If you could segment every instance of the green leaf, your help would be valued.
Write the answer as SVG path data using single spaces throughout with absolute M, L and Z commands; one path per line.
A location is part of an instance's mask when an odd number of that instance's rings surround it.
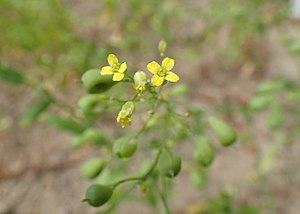
M 39 116 L 42 113 L 49 108 L 49 107 L 52 102 L 52 100 L 48 99 L 46 100 L 42 100 L 37 102 L 33 104 L 27 109 L 23 115 L 22 119 L 22 123 L 26 124 L 24 125 L 30 124 L 36 120 Z
M 8 83 L 13 84 L 21 84 L 25 83 L 25 77 L 20 71 L 13 67 L 8 65 L 8 64 L 1 62 L 0 63 L 0 80 L 1 80 Z
M 63 130 L 69 131 L 73 133 L 78 134 L 82 133 L 87 127 L 78 123 L 75 121 L 69 118 L 62 117 L 58 115 L 54 114 L 48 114 L 43 117 L 43 121 L 56 127 Z
M 263 109 L 264 108 L 269 105 L 272 100 L 274 96 L 271 94 L 259 94 L 255 96 L 251 99 L 251 100 L 249 104 L 250 109 L 254 111 L 259 111 Z
M 112 76 L 110 75 L 104 75 L 106 76 L 100 75 L 100 70 L 98 69 L 92 69 L 87 71 L 82 75 L 82 76 L 81 80 L 84 87 L 88 93 L 101 93 L 106 91 L 111 88 L 111 87 L 117 83 L 112 80 Z
M 271 106 L 271 111 L 269 113 L 267 117 L 267 123 L 270 128 L 275 129 L 280 128 L 284 121 L 283 114 L 284 116 L 282 108 L 278 102 L 274 102 Z

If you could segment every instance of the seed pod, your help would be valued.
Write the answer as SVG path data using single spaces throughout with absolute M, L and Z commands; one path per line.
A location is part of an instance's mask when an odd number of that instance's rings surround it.
M 214 153 L 212 145 L 209 139 L 205 137 L 200 137 L 200 136 L 195 140 L 197 140 L 194 152 L 194 159 L 200 164 L 204 166 L 209 166 L 213 161 L 214 157 Z
M 84 198 L 83 202 L 88 202 L 88 204 L 92 206 L 97 207 L 104 205 L 111 197 L 113 193 L 113 188 L 109 186 L 106 186 L 98 184 L 92 184 L 87 190 L 85 196 L 85 200 Z
M 101 132 L 100 132 L 95 128 L 87 128 L 82 134 L 82 139 L 86 142 L 84 143 L 91 144 L 95 144 L 102 145 L 107 143 L 107 139 L 105 138 Z
M 159 158 L 158 165 L 158 169 L 161 174 L 167 177 L 171 178 L 177 176 L 181 169 L 181 158 L 177 155 L 166 150 L 163 150 Z
M 93 69 L 86 71 L 82 76 L 81 80 L 84 87 L 87 91 L 89 93 L 100 93 L 105 91 L 111 88 L 116 82 L 112 81 L 111 77 L 110 76 L 106 76 L 100 75 L 99 70 L 97 69 Z
M 209 122 L 220 143 L 224 146 L 229 146 L 233 144 L 237 139 L 237 135 L 234 129 L 225 122 L 221 120 L 211 116 L 208 119 Z
M 108 99 L 106 96 L 102 95 L 89 94 L 80 98 L 77 105 L 81 109 L 83 113 L 88 114 L 92 114 L 97 115 L 101 113 L 106 109 L 106 105 L 104 101 Z
M 86 161 L 85 161 L 81 168 L 82 176 L 87 179 L 93 179 L 99 175 L 106 165 L 107 161 L 101 158 L 92 158 Z
M 194 169 L 190 171 L 190 178 L 192 182 L 196 187 L 201 188 L 203 187 L 206 181 L 206 171 L 202 169 L 203 170 L 199 169 Z
M 116 141 L 113 146 L 113 153 L 120 158 L 128 158 L 132 156 L 135 152 L 137 148 L 137 143 L 135 138 L 129 139 L 131 138 L 124 137 L 126 138 L 121 138 Z

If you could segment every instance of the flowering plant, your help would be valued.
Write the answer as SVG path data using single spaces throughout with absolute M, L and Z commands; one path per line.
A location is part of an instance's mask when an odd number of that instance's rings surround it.
M 225 146 L 231 146 L 236 140 L 236 133 L 227 123 L 213 116 L 199 108 L 197 104 L 179 100 L 175 103 L 173 97 L 187 94 L 188 89 L 185 85 L 178 83 L 180 78 L 173 70 L 176 61 L 169 57 L 164 57 L 160 66 L 156 61 L 152 61 L 145 66 L 152 75 L 148 80 L 147 74 L 141 69 L 131 75 L 127 62 L 120 63 L 115 54 L 109 54 L 107 58 L 109 66 L 105 66 L 99 69 L 92 69 L 83 74 L 82 81 L 83 85 L 90 94 L 79 98 L 79 108 L 86 114 L 92 114 L 94 118 L 108 110 L 119 111 L 115 113 L 116 119 L 123 129 L 123 134 L 118 134 L 112 144 L 106 138 L 96 127 L 89 128 L 75 138 L 73 145 L 79 147 L 85 144 L 96 144 L 106 151 L 102 156 L 88 160 L 83 165 L 83 176 L 95 182 L 87 189 L 84 201 L 92 206 L 97 207 L 107 204 L 107 208 L 98 213 L 108 213 L 116 208 L 118 203 L 128 195 L 131 189 L 140 186 L 141 191 L 132 194 L 142 194 L 146 201 L 156 206 L 158 204 L 157 195 L 160 199 L 166 213 L 171 213 L 167 200 L 171 187 L 172 180 L 183 170 L 187 169 L 191 172 L 192 180 L 196 185 L 202 185 L 198 182 L 205 177 L 208 167 L 212 164 L 214 157 L 214 147 L 206 132 L 206 124 L 208 123 L 215 134 L 217 140 Z M 176 145 L 192 139 L 194 148 L 194 161 L 190 164 L 183 162 Z M 167 44 L 162 40 L 159 44 L 160 57 L 164 56 Z M 127 172 L 130 165 L 138 164 L 138 169 L 131 173 Z M 180 105 L 184 110 L 178 111 L 175 104 Z M 127 189 L 125 183 L 133 183 L 131 188 Z M 170 86 L 168 81 L 175 84 Z M 140 158 L 137 153 L 144 155 Z M 131 92 L 127 94 L 127 89 Z M 129 128 L 130 124 L 134 127 Z M 127 95 L 132 93 L 132 96 Z

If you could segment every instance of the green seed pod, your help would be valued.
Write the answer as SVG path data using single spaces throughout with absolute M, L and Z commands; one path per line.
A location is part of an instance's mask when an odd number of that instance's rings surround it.
M 111 197 L 113 193 L 113 188 L 109 186 L 106 186 L 98 184 L 92 184 L 87 190 L 85 196 L 85 200 L 84 198 L 83 202 L 88 202 L 88 204 L 92 206 L 97 207 L 104 205 Z
M 214 158 L 214 152 L 211 141 L 208 138 L 200 136 L 195 140 L 197 140 L 196 145 L 194 152 L 194 159 L 200 164 L 204 166 L 208 166 L 213 162 Z
M 106 166 L 107 162 L 105 159 L 99 158 L 92 158 L 90 159 L 85 161 L 81 168 L 82 176 L 87 179 L 93 179 L 99 175 L 104 168 Z
M 115 143 L 114 141 L 113 149 L 113 153 L 120 158 L 128 158 L 132 156 L 135 152 L 137 148 L 137 142 L 135 138 L 129 139 L 131 138 L 126 137 L 118 139 Z
M 220 143 L 224 146 L 229 146 L 233 144 L 237 139 L 237 135 L 234 129 L 225 122 L 221 120 L 211 116 L 209 116 L 208 120 L 214 132 Z
M 82 139 L 88 144 L 97 144 L 102 145 L 107 143 L 107 139 L 105 138 L 101 132 L 100 132 L 95 128 L 89 128 L 85 130 L 82 135 Z
M 95 93 L 100 93 L 105 91 L 111 88 L 116 82 L 112 81 L 112 80 L 111 76 L 106 76 L 100 75 L 100 70 L 98 69 L 93 69 L 86 71 L 82 76 L 81 80 L 84 87 L 87 91 L 87 92 L 92 94 Z
M 104 101 L 108 99 L 106 96 L 102 95 L 89 94 L 80 98 L 78 102 L 78 106 L 82 111 L 83 113 L 88 114 L 92 114 L 96 115 L 100 114 L 106 109 L 106 105 Z
M 190 171 L 190 178 L 192 182 L 196 187 L 201 188 L 203 187 L 206 181 L 206 171 L 202 169 L 203 170 L 198 169 L 194 169 Z
M 166 50 L 167 46 L 167 45 L 166 41 L 162 40 L 159 42 L 158 48 L 159 52 L 161 55 L 162 56 L 163 56 Z
M 167 177 L 171 178 L 177 176 L 181 169 L 181 158 L 177 155 L 169 151 L 163 150 L 159 158 L 158 165 L 158 169 L 161 174 Z

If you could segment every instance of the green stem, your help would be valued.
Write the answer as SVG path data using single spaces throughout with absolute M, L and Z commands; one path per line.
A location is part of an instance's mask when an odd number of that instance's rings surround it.
M 141 177 L 129 177 L 131 178 L 126 178 L 122 180 L 119 181 L 113 185 L 113 188 L 115 188 L 120 185 L 126 182 L 135 181 L 141 181 L 145 178 Z
M 160 197 L 164 208 L 166 213 L 169 214 L 171 214 L 171 211 L 170 210 L 166 199 L 162 192 L 160 191 L 159 187 L 157 187 L 158 193 Z
M 162 151 L 161 149 L 160 149 L 155 159 L 155 160 L 152 165 L 148 171 L 148 172 L 145 173 L 145 175 L 138 177 L 134 177 L 126 178 L 122 180 L 119 181 L 113 185 L 113 188 L 115 188 L 120 185 L 127 182 L 134 181 L 142 181 L 146 180 L 151 173 L 152 173 L 156 166 L 158 162 L 160 155 Z

